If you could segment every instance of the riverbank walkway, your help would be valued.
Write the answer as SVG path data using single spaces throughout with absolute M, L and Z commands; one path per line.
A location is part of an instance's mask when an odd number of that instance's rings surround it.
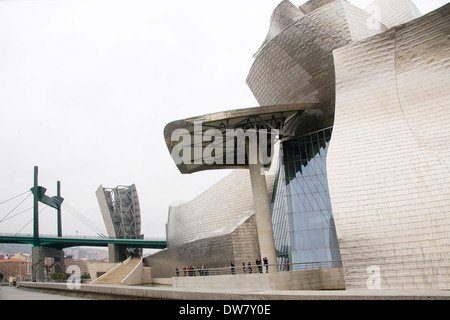
M 22 287 L 18 287 L 0 286 L 0 300 L 93 300 L 90 298 L 85 298 L 55 293 L 49 293 L 43 292 L 39 290 Z
M 79 289 L 69 289 L 65 283 L 50 283 L 26 282 L 20 284 L 20 288 L 8 287 L 1 287 L 0 300 L 23 299 L 35 300 L 40 299 L 60 300 L 69 299 L 94 299 L 107 300 L 116 299 L 133 300 L 138 299 L 187 300 L 450 300 L 450 291 L 405 291 L 383 290 L 266 290 L 260 291 L 242 290 L 182 289 L 169 286 L 155 287 L 137 286 L 81 284 Z

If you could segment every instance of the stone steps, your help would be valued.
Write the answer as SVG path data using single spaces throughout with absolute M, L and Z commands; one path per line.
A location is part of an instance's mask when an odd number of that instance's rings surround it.
M 95 280 L 95 284 L 120 284 L 133 270 L 140 262 L 142 258 L 131 258 L 128 262 L 123 264 L 114 270 L 110 273 L 101 278 L 99 278 L 96 282 Z

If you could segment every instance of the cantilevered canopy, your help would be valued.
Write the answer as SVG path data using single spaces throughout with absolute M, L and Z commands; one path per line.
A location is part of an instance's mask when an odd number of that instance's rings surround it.
M 295 104 L 248 108 L 209 114 L 172 122 L 166 125 L 164 132 L 165 141 L 173 159 L 181 173 L 186 174 L 204 170 L 223 169 L 248 168 L 248 164 L 258 160 L 267 167 L 270 166 L 272 148 L 276 138 L 285 138 L 296 135 L 299 119 L 309 113 L 322 115 L 324 110 L 329 110 L 329 104 L 315 103 L 307 103 L 305 104 Z

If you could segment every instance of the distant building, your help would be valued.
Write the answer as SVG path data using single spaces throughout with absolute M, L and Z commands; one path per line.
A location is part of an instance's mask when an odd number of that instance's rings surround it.
M 7 259 L 0 259 L 0 273 L 3 274 L 3 281 L 7 281 L 11 277 L 16 277 L 18 281 L 22 280 L 23 281 L 31 281 L 31 258 L 29 255 L 25 255 L 21 253 L 17 253 L 12 255 Z M 4 255 L 1 256 L 5 257 Z

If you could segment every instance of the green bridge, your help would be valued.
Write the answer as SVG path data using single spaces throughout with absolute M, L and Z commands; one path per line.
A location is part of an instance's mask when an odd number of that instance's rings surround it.
M 38 167 L 34 166 L 34 184 L 29 195 L 5 215 L 0 220 L 1 223 L 10 218 L 13 211 L 31 195 L 33 195 L 33 230 L 32 234 L 17 234 L 0 233 L 0 243 L 17 244 L 27 244 L 32 246 L 32 281 L 44 281 L 45 258 L 52 258 L 56 273 L 65 273 L 65 259 L 63 249 L 73 247 L 108 247 L 110 255 L 110 262 L 120 262 L 124 260 L 125 256 L 119 252 L 126 248 L 153 249 L 163 249 L 167 247 L 167 242 L 161 239 L 111 238 L 104 235 L 102 233 L 96 232 L 100 237 L 91 236 L 89 237 L 67 236 L 62 236 L 62 227 L 61 210 L 64 199 L 61 195 L 60 190 L 60 182 L 57 180 L 57 195 L 52 197 L 45 194 L 47 189 L 38 184 Z M 49 207 L 56 209 L 57 227 L 57 236 L 48 236 L 39 234 L 39 203 L 43 203 Z M 3 204 L 27 193 L 26 192 L 0 203 Z
M 125 247 L 155 249 L 162 249 L 166 248 L 166 241 L 160 240 L 134 239 L 123 239 L 101 238 L 70 237 L 69 237 L 39 237 L 39 245 L 42 246 L 55 249 L 62 249 L 72 247 L 80 246 L 103 247 L 107 247 L 109 243 Z M 16 235 L 12 236 L 8 235 L 0 235 L 0 243 L 21 244 L 28 244 L 33 245 L 34 240 L 33 236 L 21 235 Z

